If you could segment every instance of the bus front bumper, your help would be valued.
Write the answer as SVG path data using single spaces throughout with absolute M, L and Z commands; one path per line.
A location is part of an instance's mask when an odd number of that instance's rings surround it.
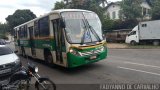
M 72 68 L 84 65 L 96 62 L 102 60 L 104 60 L 107 56 L 107 49 L 106 49 L 100 53 L 94 55 L 82 56 L 78 56 L 74 55 L 71 53 L 67 53 L 68 67 L 68 68 Z

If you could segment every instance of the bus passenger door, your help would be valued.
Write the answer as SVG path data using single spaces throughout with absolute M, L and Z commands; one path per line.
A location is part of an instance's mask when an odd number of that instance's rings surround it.
M 29 35 L 30 39 L 29 37 L 31 50 L 32 56 L 36 57 L 34 56 L 36 56 L 35 45 L 33 38 L 33 26 L 29 27 Z
M 62 37 L 63 33 L 62 32 L 62 28 L 60 26 L 60 20 L 58 19 L 54 19 L 56 20 L 52 20 L 53 29 L 54 33 L 55 47 L 56 61 L 58 63 L 63 64 L 62 50 Z

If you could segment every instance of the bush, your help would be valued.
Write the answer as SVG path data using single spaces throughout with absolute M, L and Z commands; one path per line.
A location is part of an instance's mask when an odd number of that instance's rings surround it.
M 0 34 L 0 39 L 8 39 L 8 37 L 4 36 L 6 35 Z
M 117 29 L 131 29 L 137 25 L 139 23 L 137 22 L 139 21 L 135 20 L 129 19 L 131 20 L 121 21 L 123 20 L 118 20 L 114 22 L 114 27 L 115 31 Z
M 128 20 L 124 21 L 120 20 L 116 20 L 104 19 L 103 23 L 102 21 L 103 27 L 104 32 L 111 32 L 112 30 L 123 29 L 131 29 L 135 27 L 138 23 L 138 21 L 133 19 Z

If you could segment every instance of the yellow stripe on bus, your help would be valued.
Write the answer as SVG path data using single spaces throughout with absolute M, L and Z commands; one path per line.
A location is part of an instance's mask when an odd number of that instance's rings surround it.
M 103 42 L 97 45 L 91 46 L 80 46 L 82 47 L 76 46 L 71 46 L 71 48 L 84 49 L 95 48 L 95 47 L 104 45 L 106 42 Z

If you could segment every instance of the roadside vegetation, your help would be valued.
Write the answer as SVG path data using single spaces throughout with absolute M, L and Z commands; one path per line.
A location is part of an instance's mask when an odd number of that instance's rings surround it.
M 9 15 L 6 19 L 7 22 L 5 23 L 0 23 L 0 38 L 5 38 L 5 36 L 8 32 L 9 33 L 13 34 L 14 33 L 13 30 L 14 27 L 19 25 L 23 23 L 33 19 L 36 18 L 36 15 L 31 11 L 27 9 L 21 10 L 17 9 L 19 10 L 17 10 L 12 14 L 14 15 Z

